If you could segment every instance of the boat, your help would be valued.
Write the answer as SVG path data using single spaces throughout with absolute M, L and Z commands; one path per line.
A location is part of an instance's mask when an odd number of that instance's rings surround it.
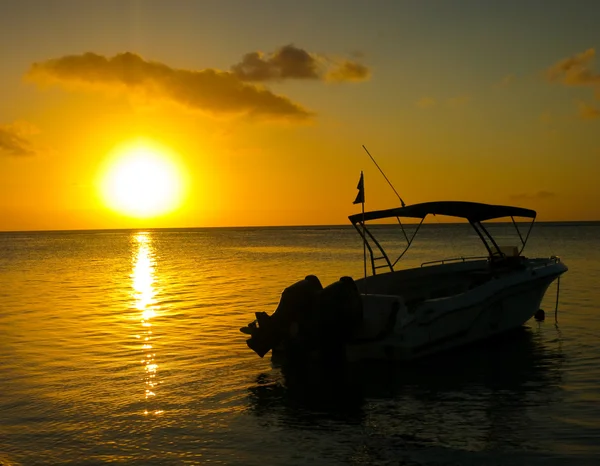
M 461 201 L 438 201 L 365 212 L 355 214 L 348 217 L 362 239 L 365 253 L 365 271 L 369 263 L 371 274 L 355 280 L 346 276 L 324 288 L 316 275 L 310 275 L 286 288 L 274 313 L 255 312 L 256 319 L 239 330 L 249 335 L 246 344 L 262 358 L 271 350 L 273 356 L 294 362 L 314 360 L 347 362 L 376 359 L 412 360 L 491 338 L 522 326 L 539 312 L 542 300 L 550 284 L 569 269 L 558 256 L 527 258 L 523 253 L 537 215 L 534 210 L 518 207 Z M 435 260 L 410 268 L 397 268 L 398 263 L 411 246 L 426 217 L 431 215 L 454 217 L 468 222 L 484 245 L 488 255 Z M 380 230 L 372 223 L 396 219 L 398 232 L 407 245 L 397 258 L 390 256 L 375 235 Z M 500 246 L 483 222 L 509 218 L 516 230 L 521 246 Z M 416 225 L 411 236 L 402 219 L 413 219 Z

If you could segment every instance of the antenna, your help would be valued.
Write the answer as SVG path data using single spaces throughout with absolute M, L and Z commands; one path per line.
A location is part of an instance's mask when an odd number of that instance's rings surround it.
M 373 162 L 379 170 L 394 192 L 400 201 L 402 207 L 406 207 L 405 203 L 400 196 L 394 187 L 377 163 L 373 157 L 369 152 L 365 146 L 366 145 L 362 145 L 363 148 L 369 156 Z

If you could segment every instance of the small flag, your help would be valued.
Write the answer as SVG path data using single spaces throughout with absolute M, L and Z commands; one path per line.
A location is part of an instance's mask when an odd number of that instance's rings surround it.
M 365 202 L 364 187 L 364 178 L 362 170 L 361 173 L 360 179 L 358 183 L 357 188 L 359 191 L 353 203 L 354 204 L 358 204 L 363 203 Z

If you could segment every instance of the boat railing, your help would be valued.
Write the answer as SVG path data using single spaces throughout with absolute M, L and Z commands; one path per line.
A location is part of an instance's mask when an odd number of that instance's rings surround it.
M 534 267 L 539 268 L 550 266 L 561 262 L 561 261 L 560 257 L 554 255 L 549 258 L 534 259 L 530 259 L 530 262 Z
M 474 261 L 477 260 L 488 259 L 490 256 L 470 256 L 466 257 L 460 256 L 462 257 L 458 257 L 438 260 L 423 262 L 421 265 L 421 267 L 433 265 L 438 264 L 442 264 L 460 262 Z

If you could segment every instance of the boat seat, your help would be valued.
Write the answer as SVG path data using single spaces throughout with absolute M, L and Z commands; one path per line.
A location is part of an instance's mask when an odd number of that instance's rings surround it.
M 363 324 L 352 340 L 359 342 L 375 341 L 386 337 L 393 332 L 399 322 L 406 319 L 408 315 L 405 305 L 401 297 L 392 295 L 368 294 L 366 295 L 361 295 L 363 302 Z

